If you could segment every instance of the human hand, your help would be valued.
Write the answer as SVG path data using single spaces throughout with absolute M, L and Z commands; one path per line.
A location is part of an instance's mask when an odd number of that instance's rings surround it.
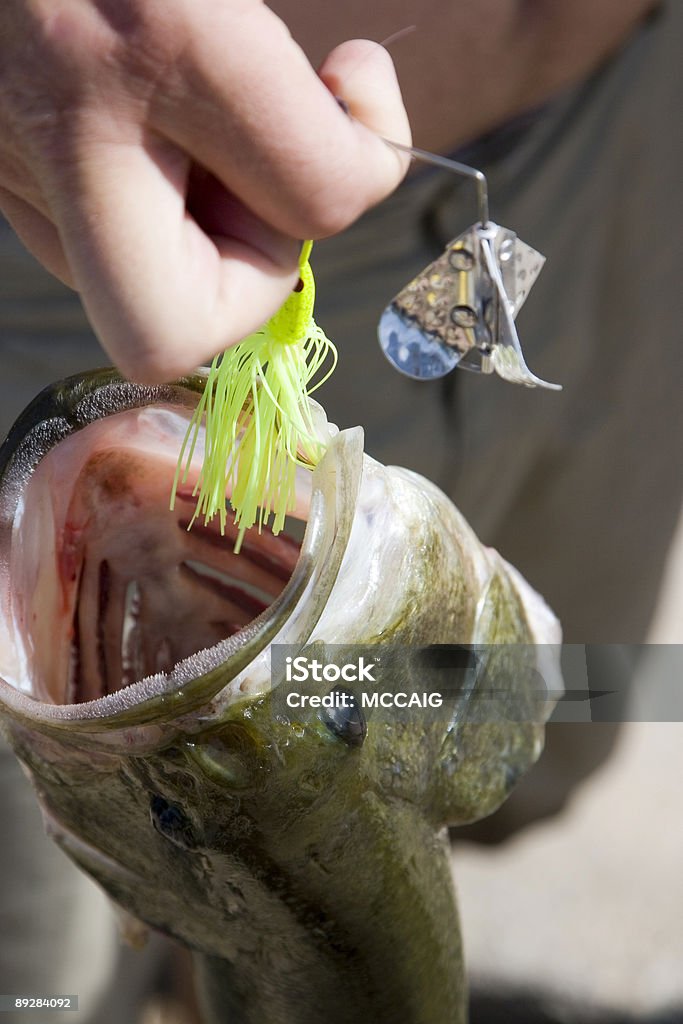
M 79 291 L 92 324 L 113 361 L 131 378 L 151 383 L 179 376 L 257 328 L 278 308 L 296 282 L 300 240 L 337 233 L 398 185 L 407 162 L 378 139 L 374 132 L 409 143 L 408 125 L 390 58 L 380 46 L 363 41 L 347 42 L 332 52 L 317 75 L 281 21 L 259 0 L 219 0 L 202 4 L 176 0 L 3 0 L 0 10 L 0 207 L 26 245 L 51 272 Z M 333 97 L 341 94 L 355 118 L 347 118 Z

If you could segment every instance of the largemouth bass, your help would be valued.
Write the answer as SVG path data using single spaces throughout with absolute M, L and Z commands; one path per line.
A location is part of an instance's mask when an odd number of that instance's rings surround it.
M 181 440 L 204 381 L 199 376 L 164 387 L 140 387 L 106 371 L 69 379 L 42 392 L 13 428 L 0 454 L 0 709 L 6 733 L 33 781 L 50 832 L 69 856 L 131 914 L 194 949 L 206 1022 L 456 1024 L 465 1020 L 466 989 L 457 913 L 450 878 L 446 826 L 470 822 L 493 811 L 540 752 L 549 702 L 539 698 L 538 677 L 557 690 L 558 622 L 539 596 L 494 551 L 483 548 L 458 512 L 439 490 L 410 471 L 384 467 L 364 455 L 360 428 L 335 433 L 319 412 L 317 421 L 330 446 L 314 473 L 298 470 L 296 515 L 306 524 L 302 541 L 249 530 L 238 556 L 213 527 L 186 528 L 192 512 L 191 478 L 172 513 L 167 502 Z M 292 710 L 280 698 L 286 681 L 271 656 L 277 643 L 319 652 L 337 645 L 400 645 L 407 653 L 425 645 L 471 645 L 480 652 L 499 695 L 483 719 L 471 711 L 482 673 L 435 714 L 367 714 L 361 706 Z M 393 676 L 381 686 L 421 692 L 424 661 L 408 656 L 393 660 Z M 509 671 L 508 651 L 530 649 L 534 671 Z M 321 698 L 336 688 L 324 680 L 310 684 Z

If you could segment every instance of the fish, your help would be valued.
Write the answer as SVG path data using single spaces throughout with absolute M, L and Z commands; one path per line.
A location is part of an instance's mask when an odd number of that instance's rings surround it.
M 544 601 L 500 555 L 482 545 L 453 504 L 436 486 L 404 468 L 383 466 L 365 453 L 362 428 L 335 429 L 316 406 L 315 427 L 328 446 L 315 470 L 297 469 L 296 508 L 284 533 L 247 530 L 239 555 L 232 550 L 236 532 L 198 524 L 191 529 L 193 476 L 179 488 L 174 512 L 169 510 L 169 492 L 182 439 L 205 383 L 200 373 L 163 386 L 141 386 L 106 369 L 72 377 L 45 389 L 22 414 L 0 450 L 0 719 L 4 731 L 32 781 L 48 832 L 73 861 L 97 882 L 129 918 L 168 934 L 193 951 L 200 1002 L 206 1023 L 297 1024 L 371 1021 L 375 1024 L 460 1024 L 466 1020 L 467 989 L 457 907 L 451 880 L 447 829 L 494 812 L 542 750 L 544 725 L 560 686 L 558 621 Z M 329 665 L 340 651 L 352 656 L 361 646 L 366 659 L 386 656 L 389 672 L 362 687 L 395 695 L 437 693 L 444 653 L 452 666 L 450 698 L 436 709 L 367 709 L 358 685 L 321 678 L 306 685 L 318 706 L 292 706 L 286 651 Z

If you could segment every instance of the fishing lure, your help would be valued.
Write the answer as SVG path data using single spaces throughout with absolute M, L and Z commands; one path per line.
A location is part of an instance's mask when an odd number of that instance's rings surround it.
M 235 552 L 239 551 L 245 531 L 257 523 L 259 531 L 273 514 L 272 533 L 280 533 L 287 513 L 295 509 L 295 466 L 315 467 L 327 446 L 316 434 L 307 398 L 333 373 L 337 359 L 336 348 L 314 321 L 315 284 L 309 261 L 312 242 L 305 242 L 300 256 L 300 284 L 263 328 L 214 359 L 208 372 L 205 389 L 188 428 L 179 457 L 171 497 L 173 510 L 179 483 L 186 483 L 204 420 L 205 444 L 202 468 L 192 494 L 198 499 L 190 527 L 201 517 L 206 525 L 218 515 L 222 534 L 227 524 L 226 494 L 229 494 L 238 531 Z M 389 361 L 403 374 L 418 379 L 436 379 L 458 366 L 485 373 L 497 372 L 503 379 L 533 387 L 561 389 L 531 373 L 524 359 L 514 321 L 545 260 L 512 231 L 489 220 L 487 182 L 482 172 L 452 160 L 384 139 L 385 143 L 416 158 L 472 178 L 477 184 L 479 221 L 447 246 L 446 251 L 403 289 L 383 311 L 378 330 L 380 344 Z M 333 364 L 315 385 L 309 386 L 330 355 Z
M 186 484 L 204 420 L 205 424 L 205 447 L 202 467 L 192 493 L 198 500 L 190 526 L 200 517 L 206 526 L 217 515 L 224 534 L 227 521 L 226 493 L 230 498 L 238 533 L 235 551 L 239 550 L 244 533 L 257 522 L 259 531 L 273 514 L 272 531 L 275 535 L 283 528 L 286 515 L 295 509 L 295 477 L 297 465 L 313 468 L 319 461 L 327 445 L 316 432 L 307 398 L 332 375 L 337 361 L 337 350 L 313 318 L 315 283 L 309 260 L 312 242 L 304 242 L 299 261 L 300 282 L 276 314 L 260 329 L 214 359 L 208 371 L 205 388 L 191 420 L 180 452 L 169 506 L 173 509 L 179 484 Z M 310 384 L 330 358 L 332 363 L 316 384 Z
M 489 220 L 487 181 L 481 171 L 453 160 L 384 139 L 387 144 L 420 160 L 472 178 L 477 185 L 479 221 L 447 245 L 443 254 L 426 268 L 394 297 L 381 316 L 378 331 L 380 346 L 394 367 L 409 377 L 425 380 L 439 378 L 457 367 L 488 373 L 495 372 L 504 379 L 527 386 L 561 390 L 561 386 L 544 381 L 529 370 L 523 355 L 514 320 L 543 266 L 544 257 L 518 238 L 514 232 Z
M 524 359 L 514 320 L 543 266 L 545 258 L 518 238 L 514 232 L 492 222 L 489 217 L 488 184 L 483 171 L 451 159 L 379 136 L 385 144 L 415 159 L 472 179 L 477 189 L 479 221 L 448 244 L 442 256 L 428 266 L 397 294 L 382 313 L 378 327 L 379 344 L 391 364 L 403 374 L 418 380 L 438 379 L 457 367 L 489 374 L 495 372 L 506 380 L 531 387 L 561 390 L 561 386 L 545 381 L 530 371 Z M 337 102 L 348 115 L 352 116 L 344 100 L 337 96 Z

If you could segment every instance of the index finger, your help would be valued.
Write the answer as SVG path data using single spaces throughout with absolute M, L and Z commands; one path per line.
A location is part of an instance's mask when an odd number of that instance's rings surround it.
M 172 88 L 158 92 L 151 117 L 160 131 L 205 167 L 261 217 L 288 236 L 317 238 L 338 232 L 394 189 L 405 173 L 408 162 L 381 142 L 377 133 L 409 144 L 410 132 L 391 58 L 380 45 L 362 41 L 344 44 L 349 75 L 339 88 L 355 107 L 363 107 L 361 120 L 346 118 L 327 85 L 335 65 L 334 53 L 325 63 L 321 80 L 279 19 L 263 5 L 240 17 L 223 6 L 211 33 L 195 27 L 176 69 Z M 359 49 L 361 58 L 352 69 L 348 62 L 354 48 Z M 238 40 L 226 60 L 225 40 Z

